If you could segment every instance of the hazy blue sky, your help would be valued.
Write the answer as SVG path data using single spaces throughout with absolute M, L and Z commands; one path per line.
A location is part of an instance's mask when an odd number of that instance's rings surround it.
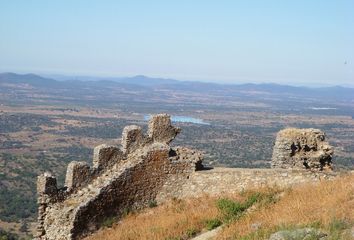
M 212 1 L 202 0 L 148 1 L 64 0 L 51 1 L 47 0 L 0 0 L 0 71 L 7 71 L 106 76 L 129 76 L 141 74 L 158 77 L 165 77 L 189 80 L 199 80 L 237 82 L 319 83 L 342 84 L 354 84 L 354 0 L 276 0 Z

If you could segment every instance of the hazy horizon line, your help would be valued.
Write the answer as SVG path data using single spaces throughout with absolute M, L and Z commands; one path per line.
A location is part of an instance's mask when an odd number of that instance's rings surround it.
M 61 81 L 73 80 L 82 81 L 99 81 L 106 80 L 123 79 L 127 79 L 137 77 L 144 77 L 149 79 L 153 79 L 170 80 L 181 82 L 194 82 L 215 84 L 224 85 L 229 85 L 252 84 L 270 84 L 285 85 L 297 87 L 314 87 L 318 88 L 323 87 L 335 87 L 337 86 L 354 88 L 354 84 L 350 83 L 338 84 L 318 82 L 300 82 L 286 81 L 282 82 L 270 81 L 261 81 L 239 80 L 228 81 L 222 80 L 213 80 L 191 79 L 181 79 L 172 77 L 158 76 L 154 76 L 146 74 L 139 73 L 139 74 L 116 75 L 110 74 L 105 75 L 93 74 L 84 74 L 64 73 L 52 72 L 30 71 L 7 71 L 5 70 L 0 72 L 0 74 L 8 73 L 12 73 L 22 75 L 32 74 L 47 78 L 50 78 L 54 80 Z M 83 79 L 87 77 L 89 79 Z

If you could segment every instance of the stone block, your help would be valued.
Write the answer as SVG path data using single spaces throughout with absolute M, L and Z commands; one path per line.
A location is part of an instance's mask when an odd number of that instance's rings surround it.
M 139 148 L 143 145 L 145 141 L 142 131 L 141 127 L 140 127 L 136 125 L 129 125 L 131 126 L 127 126 L 123 129 L 122 138 L 122 142 L 123 152 L 125 153 L 129 153 L 134 151 Z
M 53 195 L 57 193 L 57 182 L 55 177 L 50 173 L 46 172 L 46 173 L 40 175 L 37 179 L 37 192 L 38 194 L 42 194 Z
M 180 134 L 180 128 L 175 127 L 171 125 L 171 120 L 169 115 L 167 114 L 156 114 L 158 115 L 153 115 L 149 122 L 148 127 L 148 135 L 154 142 L 158 142 L 168 144 L 176 137 L 179 132 Z
M 93 163 L 93 167 L 96 169 L 103 169 L 110 166 L 119 161 L 123 159 L 123 152 L 117 147 L 104 144 L 100 144 L 102 145 L 99 145 L 94 148 Z
M 83 185 L 89 181 L 90 179 L 90 169 L 89 165 L 85 162 L 80 162 L 74 161 L 70 163 L 69 163 L 66 174 L 65 185 L 69 190 L 76 188 Z

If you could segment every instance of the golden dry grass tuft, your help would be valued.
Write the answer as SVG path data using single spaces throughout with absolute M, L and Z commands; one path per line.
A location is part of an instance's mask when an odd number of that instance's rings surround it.
M 173 200 L 163 205 L 155 207 L 156 208 L 147 209 L 139 213 L 128 214 L 120 223 L 113 225 L 113 227 L 109 229 L 103 229 L 86 240 L 100 239 L 111 240 L 128 240 L 151 239 L 157 240 L 174 239 L 175 236 L 181 236 L 195 233 L 200 231 L 203 227 L 206 220 L 213 218 L 219 213 L 215 205 L 215 198 L 204 196 L 206 197 L 183 200 Z
M 325 228 L 329 226 L 336 220 L 339 220 L 354 224 L 354 174 L 347 176 L 331 181 L 324 181 L 317 184 L 313 184 L 300 186 L 284 191 L 282 197 L 275 203 L 259 209 L 247 215 L 241 219 L 225 227 L 217 239 L 239 239 L 250 234 L 255 231 L 251 226 L 255 224 L 259 224 L 263 230 L 272 229 L 276 229 L 282 226 L 310 226 L 314 224 Z M 263 239 L 259 237 L 253 239 Z M 243 238 L 246 239 L 252 239 L 254 238 Z
M 216 239 L 266 239 L 272 231 L 288 226 L 313 226 L 314 224 L 318 227 L 327 229 L 334 220 L 343 220 L 351 224 L 354 224 L 354 174 L 331 181 L 323 181 L 319 183 L 307 184 L 289 189 L 260 189 L 256 190 L 264 196 L 277 194 L 281 197 L 276 201 L 272 198 L 270 201 L 260 202 L 253 207 L 251 211 L 239 218 L 224 225 L 225 226 Z M 199 198 L 180 200 L 173 200 L 160 206 L 129 215 L 111 228 L 104 228 L 85 240 L 101 239 L 110 240 L 137 240 L 141 239 L 166 240 L 172 240 L 189 239 L 189 235 L 193 235 L 198 232 L 205 231 L 207 220 L 220 218 L 220 211 L 217 207 L 217 202 L 219 198 L 207 196 Z M 246 193 L 229 196 L 224 196 L 241 202 L 251 195 L 255 190 Z M 266 234 L 254 235 L 252 238 L 252 234 L 257 232 L 265 232 Z M 256 225 L 260 226 L 258 230 L 253 227 Z

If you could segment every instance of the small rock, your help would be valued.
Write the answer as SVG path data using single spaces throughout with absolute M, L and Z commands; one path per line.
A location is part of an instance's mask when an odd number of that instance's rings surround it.
M 270 236 L 269 240 L 315 240 L 313 239 L 320 240 L 324 240 L 327 235 L 327 234 L 322 232 L 319 230 L 312 228 L 301 228 L 303 229 L 287 230 L 279 231 L 275 233 Z

